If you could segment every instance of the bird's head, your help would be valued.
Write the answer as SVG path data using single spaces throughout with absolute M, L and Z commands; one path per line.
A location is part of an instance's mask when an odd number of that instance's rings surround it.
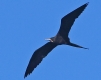
M 51 38 L 44 39 L 51 42 L 53 42 L 53 37 Z

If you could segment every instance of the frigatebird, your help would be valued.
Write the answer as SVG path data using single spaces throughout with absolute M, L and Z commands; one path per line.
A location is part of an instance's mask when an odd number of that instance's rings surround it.
M 85 3 L 85 4 L 76 9 L 63 17 L 61 20 L 61 23 L 60 28 L 58 32 L 55 37 L 52 37 L 48 39 L 45 39 L 50 41 L 35 51 L 32 56 L 30 60 L 25 73 L 24 78 L 31 73 L 32 73 L 32 72 L 39 64 L 40 62 L 41 64 L 42 59 L 46 57 L 50 51 L 52 51 L 56 46 L 64 44 L 67 45 L 80 48 L 87 49 L 89 49 L 84 47 L 83 47 L 73 43 L 71 43 L 69 37 L 68 38 L 69 32 L 72 26 L 76 19 L 76 17 L 77 19 L 79 15 L 83 12 L 86 7 L 87 7 L 88 3 Z

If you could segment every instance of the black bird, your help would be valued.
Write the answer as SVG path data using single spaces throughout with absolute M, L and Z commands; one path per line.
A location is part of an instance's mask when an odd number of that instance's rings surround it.
M 52 49 L 59 45 L 66 44 L 64 45 L 69 45 L 75 47 L 81 48 L 88 49 L 88 48 L 83 47 L 73 43 L 71 43 L 69 37 L 68 38 L 69 32 L 76 18 L 78 18 L 79 15 L 83 12 L 86 7 L 87 7 L 88 3 L 85 4 L 71 12 L 65 16 L 61 19 L 61 25 L 59 30 L 55 37 L 53 37 L 45 40 L 49 40 L 50 41 L 35 51 L 30 60 L 25 73 L 24 78 L 31 73 L 32 73 L 32 72 L 37 66 L 37 64 L 38 66 L 40 62 L 41 64 L 42 59 L 45 58 Z

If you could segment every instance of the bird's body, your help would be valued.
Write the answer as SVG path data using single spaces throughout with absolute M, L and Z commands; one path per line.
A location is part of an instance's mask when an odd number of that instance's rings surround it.
M 83 5 L 71 12 L 65 16 L 61 19 L 61 23 L 60 28 L 57 34 L 55 34 L 57 35 L 51 38 L 45 40 L 47 40 L 51 41 L 47 43 L 35 51 L 30 60 L 25 73 L 24 77 L 25 77 L 29 74 L 33 72 L 32 71 L 37 67 L 37 64 L 38 66 L 40 62 L 41 64 L 42 59 L 47 56 L 49 52 L 53 50 L 56 46 L 61 45 L 65 44 L 63 45 L 69 45 L 75 47 L 81 48 L 88 49 L 88 48 L 83 47 L 76 44 L 70 42 L 70 38 L 68 36 L 71 28 L 74 23 L 76 18 L 78 18 L 78 17 L 84 10 L 88 4 L 89 3 L 87 3 Z
M 58 34 L 54 37 L 50 38 L 51 39 L 50 42 L 52 42 L 58 45 L 67 44 L 69 43 L 69 39 L 68 36 L 65 40 L 60 34 Z

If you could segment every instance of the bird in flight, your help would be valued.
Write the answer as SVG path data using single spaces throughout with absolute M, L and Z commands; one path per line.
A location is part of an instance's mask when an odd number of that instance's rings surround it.
M 40 64 L 44 57 L 45 58 L 48 54 L 49 52 L 53 50 L 56 46 L 64 44 L 67 45 L 79 48 L 88 49 L 88 48 L 83 47 L 79 45 L 75 44 L 71 42 L 70 43 L 70 38 L 68 37 L 70 30 L 76 19 L 76 17 L 77 19 L 79 15 L 83 12 L 86 7 L 87 7 L 88 3 L 85 3 L 85 4 L 76 9 L 63 17 L 61 20 L 61 23 L 60 28 L 57 34 L 55 34 L 57 35 L 48 39 L 45 39 L 50 41 L 48 42 L 44 45 L 35 51 L 32 56 L 30 60 L 25 73 L 24 78 L 27 77 L 31 72 L 32 74 L 32 71 Z

